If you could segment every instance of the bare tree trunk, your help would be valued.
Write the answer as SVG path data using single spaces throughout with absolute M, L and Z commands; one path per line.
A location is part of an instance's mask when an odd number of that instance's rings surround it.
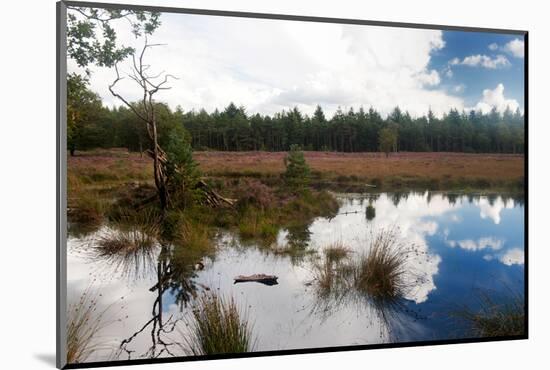
M 118 67 L 115 63 L 116 78 L 109 87 L 110 92 L 132 110 L 134 114 L 144 122 L 147 129 L 147 133 L 152 144 L 152 149 L 147 153 L 153 158 L 154 175 L 154 179 L 158 194 L 161 208 L 163 211 L 167 208 L 169 200 L 166 172 L 167 159 L 165 154 L 158 144 L 158 137 L 155 110 L 155 104 L 152 97 L 160 90 L 170 89 L 162 86 L 168 82 L 169 77 L 175 78 L 174 76 L 161 73 L 157 75 L 153 76 L 146 73 L 150 66 L 143 63 L 143 57 L 147 49 L 159 44 L 148 44 L 146 37 L 144 46 L 138 59 L 132 54 L 133 64 L 133 72 L 126 75 L 133 80 L 139 85 L 143 92 L 143 97 L 137 107 L 130 103 L 118 93 L 114 91 L 114 87 L 122 78 L 119 73 Z M 157 78 L 164 78 L 160 83 L 154 82 Z M 140 152 L 142 149 L 140 139 Z
M 154 174 L 155 184 L 157 188 L 162 211 L 166 209 L 168 204 L 168 195 L 166 187 L 166 179 L 164 171 L 164 165 L 160 161 L 159 157 L 161 150 L 158 144 L 158 137 L 156 123 L 156 119 L 153 111 L 152 118 L 152 136 L 153 148 Z

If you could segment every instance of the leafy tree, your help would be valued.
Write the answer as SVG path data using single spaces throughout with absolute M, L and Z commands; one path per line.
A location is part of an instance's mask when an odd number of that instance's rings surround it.
M 290 150 L 284 160 L 286 170 L 283 176 L 288 187 L 295 192 L 300 192 L 306 190 L 310 179 L 310 169 L 305 159 L 304 154 L 300 147 L 297 145 L 291 145 Z
M 102 140 L 92 140 L 97 134 L 94 135 L 94 124 L 98 121 L 103 109 L 100 97 L 95 93 L 88 89 L 89 81 L 84 77 L 74 73 L 68 75 L 67 80 L 67 145 L 72 157 L 77 149 L 87 149 L 94 146 L 94 143 Z
M 390 151 L 396 151 L 397 142 L 398 136 L 396 130 L 389 127 L 385 127 L 379 131 L 379 147 L 380 151 L 385 153 L 388 158 Z
M 98 8 L 69 6 L 67 14 L 67 52 L 69 57 L 75 60 L 80 67 L 86 68 L 91 64 L 106 67 L 112 67 L 136 51 L 131 47 L 117 44 L 117 35 L 112 25 L 112 21 L 125 20 L 129 24 L 131 31 L 136 38 L 145 35 L 151 35 L 160 25 L 160 13 L 133 10 L 111 9 L 102 9 Z

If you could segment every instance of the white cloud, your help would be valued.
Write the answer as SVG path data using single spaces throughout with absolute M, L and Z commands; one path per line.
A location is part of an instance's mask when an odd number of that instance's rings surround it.
M 157 100 L 166 101 L 172 108 L 180 104 L 185 111 L 204 108 L 208 111 L 224 108 L 231 101 L 245 106 L 250 113 L 259 112 L 269 114 L 296 106 L 310 115 L 317 104 L 321 104 L 329 116 L 339 107 L 375 107 L 384 114 L 389 112 L 397 105 L 415 115 L 425 114 L 430 108 L 439 116 L 451 108 L 464 109 L 463 99 L 449 94 L 439 86 L 441 79 L 438 72 L 429 68 L 432 53 L 445 47 L 442 31 L 428 30 L 250 19 L 174 14 L 163 14 L 161 27 L 155 32 L 150 41 L 167 44 L 167 46 L 155 48 L 145 57 L 155 71 L 166 70 L 180 79 L 170 83 L 173 89 L 158 93 Z M 91 84 L 109 106 L 121 104 L 108 93 L 107 85 L 115 78 L 112 69 L 94 68 Z M 142 42 L 131 35 L 126 24 L 114 22 L 120 42 L 139 48 Z M 131 100 L 139 99 L 139 92 L 129 79 L 125 79 L 117 86 L 120 92 Z M 70 60 L 69 71 L 75 70 L 76 66 Z M 130 64 L 126 63 L 121 69 L 127 70 Z
M 524 41 L 523 41 L 519 39 L 515 39 L 511 41 L 504 45 L 503 50 L 504 50 L 510 54 L 517 58 L 524 58 Z
M 490 112 L 494 107 L 498 111 L 502 113 L 508 108 L 513 112 L 517 110 L 520 106 L 517 100 L 513 99 L 507 99 L 504 95 L 504 85 L 501 83 L 496 86 L 495 90 L 487 89 L 484 90 L 482 99 L 476 105 L 473 109 L 480 112 L 486 113 Z
M 515 248 L 508 250 L 505 254 L 499 257 L 499 261 L 506 265 L 510 266 L 516 264 L 520 264 L 520 265 L 524 264 L 524 253 L 523 249 L 518 248 Z
M 501 239 L 497 239 L 493 237 L 484 237 L 475 241 L 471 239 L 462 240 L 458 241 L 448 240 L 447 243 L 450 246 L 454 248 L 458 245 L 460 248 L 471 251 L 477 251 L 486 249 L 497 250 L 501 249 L 505 241 Z
M 511 65 L 507 58 L 503 55 L 498 55 L 492 59 L 490 56 L 478 54 L 465 57 L 462 61 L 458 58 L 454 58 L 448 63 L 451 65 L 462 65 L 472 67 L 481 67 L 489 69 L 495 69 L 505 67 Z
M 511 55 L 517 58 L 524 58 L 524 41 L 517 38 L 501 46 L 496 43 L 493 43 L 488 46 L 489 50 L 494 51 L 500 50 L 501 51 Z
M 456 57 L 454 58 L 453 59 L 449 61 L 449 65 L 457 65 L 461 64 L 461 62 L 459 58 Z
M 466 87 L 465 84 L 459 84 L 453 87 L 453 91 L 456 93 L 462 93 L 464 92 Z
M 437 71 L 433 70 L 432 69 L 429 73 L 423 72 L 418 74 L 417 77 L 422 86 L 435 86 L 439 84 L 440 82 L 440 77 Z

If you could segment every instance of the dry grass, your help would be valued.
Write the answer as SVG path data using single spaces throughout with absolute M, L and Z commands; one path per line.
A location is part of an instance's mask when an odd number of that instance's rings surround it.
M 396 228 L 385 229 L 374 235 L 367 253 L 360 257 L 356 265 L 355 270 L 354 283 L 357 290 L 367 292 L 372 298 L 391 299 L 400 298 L 406 296 L 411 287 L 409 281 L 409 276 L 411 273 L 408 269 L 408 261 L 411 250 L 399 242 Z
M 101 294 L 94 293 L 88 288 L 81 296 L 78 302 L 69 305 L 68 309 L 67 332 L 67 362 L 70 364 L 85 362 L 94 352 L 98 351 L 113 350 L 107 341 L 100 339 L 100 332 L 110 323 L 105 319 L 110 306 L 102 310 L 98 310 L 98 300 Z
M 253 351 L 254 346 L 254 342 L 251 325 L 249 324 L 247 314 L 240 312 L 233 298 L 226 300 L 214 293 L 208 293 L 201 296 L 198 300 L 196 306 L 193 311 L 193 320 L 187 325 L 190 329 L 190 335 L 186 335 L 182 333 L 185 345 L 183 347 L 184 351 L 194 355 L 205 355 L 231 353 L 240 353 Z
M 159 244 L 158 241 L 160 230 L 159 216 L 156 212 L 147 210 L 137 213 L 122 213 L 117 220 L 113 222 L 115 228 L 106 229 L 99 237 L 90 244 L 88 251 L 94 259 L 99 260 L 106 261 L 117 269 L 116 270 L 131 278 L 138 278 L 145 276 L 153 270 Z
M 148 181 L 153 179 L 152 162 L 150 158 L 145 155 L 142 157 L 137 153 L 130 153 L 114 149 L 112 150 L 107 150 L 83 152 L 77 152 L 77 156 L 73 157 L 68 157 L 68 171 L 70 175 L 74 176 L 84 185 L 88 185 L 96 183 L 117 183 L 129 181 Z
M 351 252 L 351 249 L 350 249 L 343 244 L 344 243 L 340 241 L 332 244 L 325 248 L 323 252 L 327 260 L 336 262 L 348 257 Z
M 305 152 L 305 158 L 313 173 L 336 181 L 363 180 L 372 180 L 389 178 L 402 179 L 421 177 L 430 180 L 493 180 L 500 181 L 522 179 L 524 174 L 524 155 L 500 154 L 432 153 L 396 153 L 387 158 L 378 153 Z M 85 152 L 75 157 L 70 157 L 68 161 L 69 172 L 79 176 L 84 182 L 142 180 L 152 179 L 152 170 L 151 161 L 146 157 L 140 157 L 138 153 L 120 153 L 120 151 Z M 202 171 L 209 175 L 250 176 L 277 176 L 283 173 L 285 169 L 283 160 L 286 152 L 212 152 L 195 152 L 194 157 L 200 165 Z
M 434 153 L 396 153 L 387 158 L 377 153 L 305 152 L 305 158 L 312 171 L 336 180 L 353 180 L 352 176 L 359 179 L 373 179 L 419 177 L 430 179 L 473 179 L 506 180 L 522 178 L 524 173 L 524 155 L 494 154 Z M 203 171 L 210 174 L 277 175 L 284 172 L 283 158 L 287 154 L 283 152 L 195 152 L 194 157 L 200 164 Z
M 480 295 L 480 309 L 476 311 L 467 308 L 460 311 L 456 314 L 457 317 L 467 322 L 469 325 L 473 334 L 478 337 L 503 337 L 525 335 L 525 321 L 524 300 L 524 296 L 513 296 L 500 303 L 495 302 L 488 294 L 482 292 Z
M 334 244 L 324 249 L 322 257 L 314 265 L 314 282 L 320 296 L 328 296 L 329 292 L 342 291 L 342 294 L 355 293 L 373 300 L 382 301 L 394 301 L 405 297 L 413 287 L 411 282 L 420 280 L 420 276 L 415 273 L 409 263 L 410 258 L 417 252 L 413 246 L 409 247 L 399 241 L 397 227 L 383 229 L 373 235 L 368 251 L 364 254 L 352 259 L 349 258 L 350 250 L 340 243 Z

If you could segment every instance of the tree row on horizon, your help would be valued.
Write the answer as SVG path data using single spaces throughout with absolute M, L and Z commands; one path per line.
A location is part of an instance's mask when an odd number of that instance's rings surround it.
M 518 110 L 514 112 L 508 109 L 501 113 L 494 108 L 488 114 L 477 111 L 461 112 L 453 108 L 440 119 L 431 112 L 416 118 L 396 107 L 385 119 L 375 108 L 343 111 L 340 107 L 329 120 L 319 105 L 311 117 L 295 108 L 271 115 L 247 114 L 245 107 L 231 103 L 222 111 L 209 113 L 205 110 L 184 112 L 179 106 L 175 111 L 159 101 L 156 105 L 161 139 L 170 135 L 173 130 L 185 131 L 193 150 L 244 151 L 288 151 L 292 145 L 298 145 L 304 150 L 316 151 L 367 152 L 383 151 L 384 142 L 390 141 L 391 151 L 432 152 L 501 153 L 523 153 L 525 149 L 525 138 L 524 115 Z M 95 148 L 127 147 L 131 151 L 143 151 L 148 145 L 142 122 L 126 107 L 110 108 L 104 106 L 99 96 L 88 89 L 87 81 L 74 75 L 68 78 L 68 148 L 73 151 Z

